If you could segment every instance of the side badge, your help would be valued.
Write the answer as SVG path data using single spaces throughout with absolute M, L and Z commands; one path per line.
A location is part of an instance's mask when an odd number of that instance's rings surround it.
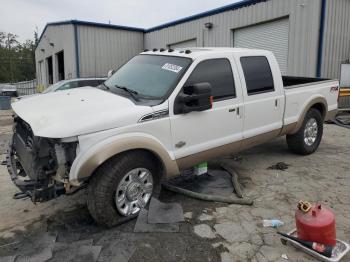
M 330 92 L 333 93 L 339 91 L 339 87 L 337 86 L 333 86 L 332 88 L 331 86 Z
M 186 145 L 186 142 L 182 141 L 178 142 L 175 146 L 176 148 L 180 148 Z

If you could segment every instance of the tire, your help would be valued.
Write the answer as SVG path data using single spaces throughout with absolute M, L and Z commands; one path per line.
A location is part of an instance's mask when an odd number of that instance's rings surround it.
M 116 156 L 104 163 L 97 169 L 89 182 L 88 189 L 87 205 L 90 213 L 93 218 L 98 224 L 109 227 L 117 225 L 127 221 L 137 216 L 140 210 L 148 204 L 152 196 L 158 195 L 160 191 L 160 165 L 153 155 L 144 150 L 127 152 Z M 150 184 L 153 184 L 152 190 Z M 134 202 L 138 199 L 137 203 Z
M 294 153 L 302 155 L 308 155 L 314 153 L 318 148 L 322 139 L 323 133 L 323 119 L 321 113 L 316 109 L 311 108 L 307 113 L 304 120 L 302 125 L 299 130 L 295 134 L 286 136 L 287 143 L 290 150 Z

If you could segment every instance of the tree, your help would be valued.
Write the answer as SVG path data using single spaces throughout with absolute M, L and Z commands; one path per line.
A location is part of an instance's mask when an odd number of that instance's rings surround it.
M 0 32 L 0 82 L 15 82 L 27 80 L 31 80 L 35 78 L 35 56 L 34 58 L 35 46 L 33 40 L 27 40 L 22 43 L 18 42 L 18 36 L 14 34 L 10 33 Z
M 36 30 L 34 32 L 34 45 L 36 46 L 38 44 L 39 40 L 38 32 L 38 28 L 36 26 Z
M 5 45 L 6 34 L 4 32 L 0 32 L 0 48 L 4 47 Z

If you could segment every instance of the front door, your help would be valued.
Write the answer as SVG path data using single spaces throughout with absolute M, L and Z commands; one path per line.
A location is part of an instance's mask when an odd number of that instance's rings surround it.
M 190 75 L 183 86 L 189 86 L 193 84 L 206 82 L 210 83 L 212 88 L 213 102 L 212 109 L 200 112 L 192 112 L 185 114 L 175 115 L 173 111 L 173 105 L 169 105 L 172 109 L 170 113 L 171 127 L 175 158 L 179 160 L 189 157 L 198 161 L 205 160 L 210 154 L 211 149 L 220 150 L 220 146 L 227 145 L 236 142 L 238 148 L 242 137 L 243 120 L 241 114 L 243 108 L 242 99 L 242 95 L 239 88 L 236 89 L 236 85 L 239 84 L 237 71 L 233 66 L 234 62 L 226 57 L 216 57 L 210 59 L 195 61 L 193 65 L 189 68 Z M 170 99 L 171 102 L 176 99 Z

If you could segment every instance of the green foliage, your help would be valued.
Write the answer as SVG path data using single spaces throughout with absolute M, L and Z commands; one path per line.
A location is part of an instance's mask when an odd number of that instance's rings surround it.
M 31 40 L 27 40 L 23 43 L 21 43 L 17 40 L 18 36 L 13 34 L 4 32 L 0 32 L 0 83 L 25 81 L 26 80 L 31 80 L 35 78 L 35 58 L 34 54 L 35 50 L 35 43 Z

